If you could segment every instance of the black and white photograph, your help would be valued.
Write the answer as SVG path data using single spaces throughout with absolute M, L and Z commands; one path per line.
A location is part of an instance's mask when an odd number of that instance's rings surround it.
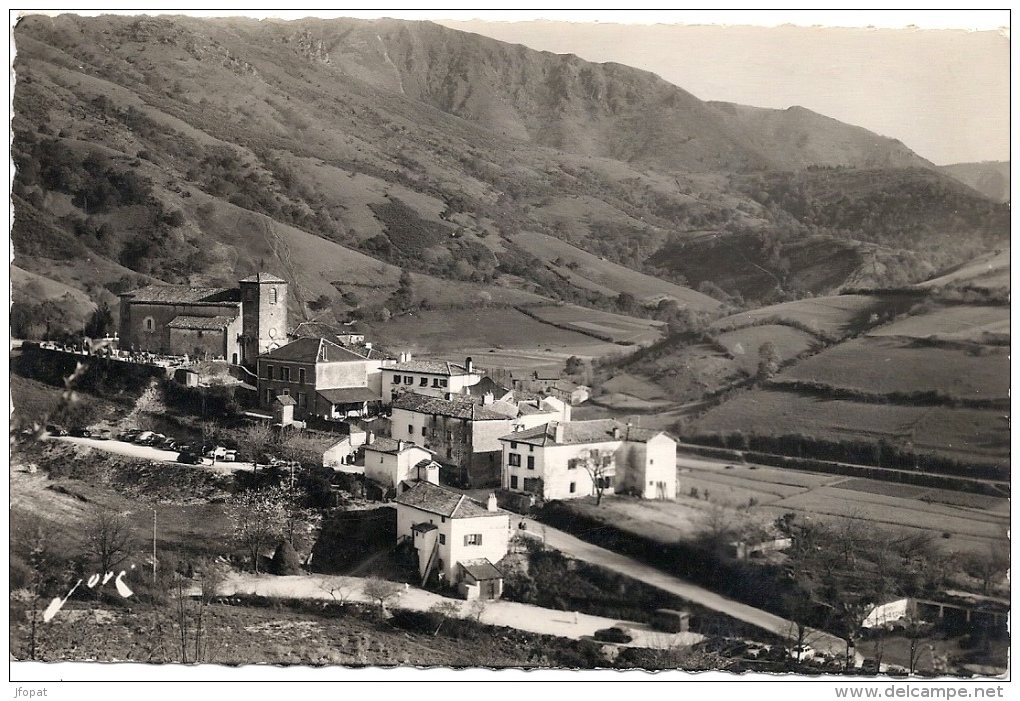
M 1010 672 L 1010 11 L 817 13 L 638 11 L 206 12 L 10 10 L 9 656 L 13 699 L 61 696 L 58 680 L 205 681 L 802 681 L 795 694 L 917 687 L 948 679 L 997 696 Z

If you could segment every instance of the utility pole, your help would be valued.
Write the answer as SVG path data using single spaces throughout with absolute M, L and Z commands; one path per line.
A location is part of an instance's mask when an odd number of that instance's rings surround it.
M 155 584 L 156 578 L 156 535 L 157 513 L 156 508 L 153 508 L 153 528 L 152 551 L 152 572 L 153 584 Z

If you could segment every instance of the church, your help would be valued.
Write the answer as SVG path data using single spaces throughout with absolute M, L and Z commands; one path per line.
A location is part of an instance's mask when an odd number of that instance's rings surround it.
M 205 288 L 176 285 L 152 285 L 120 295 L 120 346 L 122 350 L 207 359 L 222 359 L 254 369 L 259 355 L 268 353 L 288 343 L 288 290 L 286 281 L 270 274 L 260 272 L 240 280 L 236 288 Z

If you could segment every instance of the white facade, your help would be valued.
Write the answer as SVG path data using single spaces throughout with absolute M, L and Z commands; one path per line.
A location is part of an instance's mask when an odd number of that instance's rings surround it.
M 393 399 L 401 393 L 408 391 L 439 398 L 465 393 L 466 388 L 474 385 L 481 381 L 483 374 L 474 368 L 470 358 L 462 365 L 448 362 L 428 360 L 414 360 L 407 354 L 402 354 L 399 362 L 393 365 L 381 367 L 382 376 L 381 387 L 384 399 Z
M 364 472 L 365 476 L 386 488 L 395 488 L 401 481 L 414 478 L 413 469 L 419 462 L 432 460 L 433 452 L 413 444 L 400 441 L 391 443 L 399 443 L 399 447 L 379 446 L 379 442 L 387 439 L 377 439 L 375 443 L 365 445 Z

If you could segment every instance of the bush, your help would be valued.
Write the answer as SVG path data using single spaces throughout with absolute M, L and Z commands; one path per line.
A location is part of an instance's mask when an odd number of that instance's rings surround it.
M 279 576 L 286 576 L 303 574 L 303 570 L 301 564 L 300 559 L 293 547 L 288 541 L 282 541 L 277 548 L 270 564 L 269 569 L 269 573 Z

